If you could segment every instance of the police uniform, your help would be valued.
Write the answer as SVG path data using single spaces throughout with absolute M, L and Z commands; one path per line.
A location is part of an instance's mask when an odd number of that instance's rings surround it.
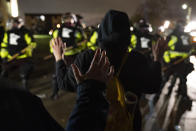
M 66 61 L 68 65 L 72 64 L 73 61 L 77 55 L 79 53 L 86 48 L 86 44 L 83 42 L 84 38 L 82 31 L 79 28 L 71 26 L 70 24 L 64 23 L 63 23 L 60 28 L 55 29 L 53 32 L 53 38 L 61 37 L 60 38 L 62 39 L 63 43 L 66 43 L 66 47 L 69 48 L 65 53 L 66 59 L 68 61 Z M 56 76 L 57 75 L 53 74 L 53 92 L 52 97 L 55 97 L 57 94 L 59 89 L 58 88 L 57 83 Z M 50 52 L 53 53 L 53 50 L 50 44 Z M 77 44 L 80 43 L 81 41 L 81 44 Z
M 139 30 L 135 29 L 132 32 L 131 30 L 130 44 L 128 48 L 128 49 L 130 53 L 132 49 L 133 49 L 145 55 L 150 62 L 152 58 L 152 49 L 151 51 L 152 44 L 155 44 L 158 38 L 157 37 L 153 35 L 148 32 L 143 32 Z
M 36 46 L 36 44 L 32 35 L 30 31 L 28 30 L 23 26 L 20 29 L 16 28 L 14 28 L 4 33 L 3 41 L 1 43 L 1 57 L 3 60 L 3 71 L 1 72 L 1 76 L 8 76 L 8 72 L 9 72 L 16 67 L 20 72 L 20 76 L 22 79 L 22 83 L 24 88 L 27 88 L 27 79 L 31 70 L 32 70 L 32 62 L 30 59 L 32 56 L 33 50 Z M 15 55 L 18 54 L 18 56 L 17 57 L 13 59 L 14 55 Z M 23 54 L 22 52 L 23 50 Z
M 96 50 L 98 47 L 98 29 L 94 29 L 91 34 L 87 43 L 87 48 L 92 50 Z
M 184 59 L 188 58 L 189 54 L 191 50 L 190 41 L 191 37 L 186 33 L 182 31 L 180 31 L 178 27 L 174 29 L 174 31 L 167 37 L 168 45 L 168 50 L 164 52 L 164 56 L 163 57 L 165 65 L 169 65 L 171 66 L 164 74 L 164 76 L 162 85 L 161 89 L 169 79 L 172 74 L 173 76 L 171 81 L 171 85 L 168 88 L 168 95 L 170 95 L 175 84 L 177 78 L 180 78 L 180 81 L 178 91 L 178 95 L 181 95 L 185 97 L 189 97 L 187 95 L 187 89 L 186 84 L 187 78 L 186 78 L 189 73 L 193 70 L 193 65 L 187 60 L 185 60 L 177 64 L 173 65 L 172 66 L 173 62 L 174 62 L 180 59 Z

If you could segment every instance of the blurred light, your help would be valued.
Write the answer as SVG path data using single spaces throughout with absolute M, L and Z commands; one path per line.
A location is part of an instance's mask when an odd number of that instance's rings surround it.
M 185 10 L 189 7 L 188 6 L 187 4 L 183 4 L 182 7 L 183 10 Z
M 149 30 L 149 32 L 153 32 L 153 29 L 150 25 Z
M 62 26 L 59 24 L 57 24 L 57 28 L 60 28 Z
M 166 20 L 164 23 L 163 27 L 166 29 L 170 26 L 170 21 Z
M 41 21 L 45 21 L 45 16 L 43 15 L 40 16 Z
M 159 28 L 161 32 L 164 32 L 165 30 L 166 29 L 162 26 L 159 27 Z
M 190 56 L 190 62 L 194 64 L 196 64 L 196 57 L 194 56 Z
M 19 15 L 18 10 L 18 1 L 16 0 L 12 0 L 10 1 L 11 11 L 11 15 L 14 17 L 18 17 L 18 13 Z
M 194 37 L 193 38 L 193 42 L 196 42 L 196 36 Z
M 196 36 L 196 31 L 192 32 L 189 34 L 192 36 Z
M 196 21 L 192 21 L 189 23 L 188 24 L 186 27 L 185 25 L 185 32 L 190 32 L 195 29 L 196 29 Z
M 49 33 L 49 35 L 52 35 L 53 31 L 54 30 L 50 30 Z
M 131 25 L 130 30 L 131 31 L 135 30 L 134 29 Z

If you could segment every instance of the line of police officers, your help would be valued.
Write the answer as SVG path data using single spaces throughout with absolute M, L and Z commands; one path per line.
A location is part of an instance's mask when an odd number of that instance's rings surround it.
M 27 89 L 27 81 L 29 74 L 32 70 L 33 66 L 31 59 L 33 55 L 33 50 L 36 46 L 32 33 L 24 27 L 24 21 L 20 18 L 16 18 L 11 20 L 12 28 L 6 31 L 1 27 L 0 29 L 1 61 L 2 65 L 1 76 L 8 76 L 8 72 L 12 71 L 12 69 L 16 67 L 20 71 L 19 75 L 22 81 L 22 84 L 25 89 Z M 163 61 L 164 65 L 169 68 L 163 72 L 163 81 L 162 88 L 170 77 L 172 74 L 173 76 L 172 81 L 169 87 L 168 95 L 170 95 L 174 85 L 177 78 L 180 78 L 180 82 L 178 90 L 178 96 L 181 95 L 185 99 L 189 100 L 189 109 L 191 105 L 190 99 L 187 94 L 186 80 L 186 76 L 193 70 L 192 64 L 188 61 L 191 51 L 191 39 L 189 35 L 184 32 L 185 22 L 179 21 L 171 34 L 167 36 L 168 45 L 168 49 L 164 54 Z M 95 50 L 98 46 L 97 40 L 98 36 L 98 31 L 97 33 L 98 26 L 90 29 L 89 34 L 85 33 L 81 21 L 82 17 L 78 15 L 69 12 L 62 16 L 62 22 L 59 28 L 54 29 L 52 36 L 54 38 L 60 37 L 65 44 L 66 44 L 67 50 L 65 54 L 67 64 L 69 65 L 72 64 L 77 54 L 86 49 L 90 49 Z M 150 26 L 145 19 L 141 19 L 138 23 L 138 27 L 136 28 L 132 25 L 130 28 L 131 32 L 130 41 L 129 51 L 134 49 L 146 55 L 147 58 L 151 59 L 151 48 L 161 36 L 160 34 L 151 34 L 149 30 Z M 54 72 L 53 79 L 53 92 L 51 97 L 55 99 L 58 98 L 58 89 L 56 75 Z M 161 91 L 154 98 L 155 104 L 159 97 Z M 178 63 L 174 63 L 180 59 L 183 59 Z M 52 48 L 50 48 L 50 52 L 53 53 Z M 67 87 L 68 90 L 72 90 Z

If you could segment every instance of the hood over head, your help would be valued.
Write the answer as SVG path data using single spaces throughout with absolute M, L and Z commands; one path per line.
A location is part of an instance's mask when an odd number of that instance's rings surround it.
M 113 48 L 117 47 L 117 48 L 121 47 L 125 47 L 129 45 L 130 43 L 130 27 L 128 15 L 126 13 L 114 10 L 111 10 L 107 12 L 99 27 L 98 33 L 98 37 L 99 45 L 102 49 L 109 48 Z

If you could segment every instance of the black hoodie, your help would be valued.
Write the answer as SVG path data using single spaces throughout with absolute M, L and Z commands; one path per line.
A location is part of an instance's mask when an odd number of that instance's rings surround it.
M 159 62 L 153 62 L 149 65 L 145 56 L 137 52 L 133 51 L 128 55 L 127 61 L 121 71 L 119 78 L 126 92 L 127 91 L 133 91 L 140 99 L 141 93 L 154 93 L 158 92 L 160 87 L 161 81 L 161 67 Z M 107 55 L 111 55 L 109 57 L 110 62 L 114 65 L 116 71 L 121 63 L 121 59 L 125 52 L 127 51 L 120 47 L 127 47 L 128 44 L 125 39 L 130 38 L 128 37 L 129 31 L 128 16 L 124 13 L 117 11 L 109 11 L 104 18 L 100 26 L 99 33 L 99 42 L 102 47 L 107 47 L 106 52 Z M 56 67 L 58 86 L 60 88 L 71 90 L 71 91 L 76 90 L 77 85 L 71 68 L 66 66 L 64 62 L 61 60 L 57 62 Z M 83 52 L 77 56 L 74 62 L 76 64 L 83 74 L 87 71 L 94 56 L 94 51 L 88 50 Z M 135 131 L 141 131 L 141 114 L 139 108 L 139 104 L 138 102 L 134 119 L 134 125 Z M 117 38 L 113 36 L 116 34 Z M 119 28 L 122 26 L 122 29 Z

